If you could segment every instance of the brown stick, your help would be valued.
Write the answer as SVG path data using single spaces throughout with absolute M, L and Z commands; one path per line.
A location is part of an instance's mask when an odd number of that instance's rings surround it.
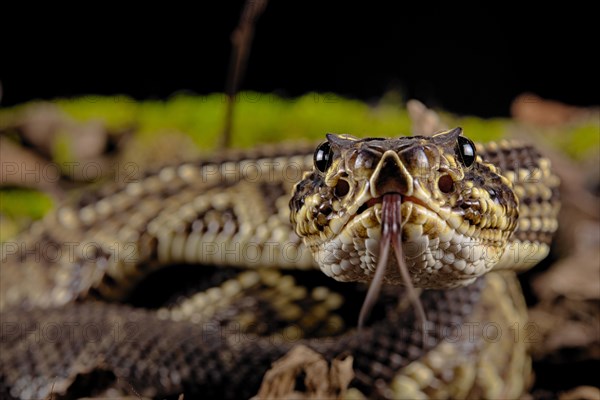
M 231 142 L 231 131 L 232 127 L 235 97 L 246 68 L 256 21 L 263 12 L 267 4 L 267 0 L 246 0 L 240 19 L 239 24 L 232 34 L 232 50 L 227 84 L 226 86 L 227 104 L 224 127 L 221 137 L 220 144 L 220 148 L 226 148 L 230 146 Z

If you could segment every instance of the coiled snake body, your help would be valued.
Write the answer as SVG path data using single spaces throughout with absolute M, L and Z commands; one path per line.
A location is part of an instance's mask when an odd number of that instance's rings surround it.
M 524 305 L 514 271 L 531 267 L 547 255 L 558 212 L 558 181 L 549 164 L 533 147 L 507 141 L 476 146 L 457 129 L 429 137 L 366 139 L 332 135 L 320 146 L 280 146 L 228 154 L 198 162 L 164 167 L 137 180 L 107 187 L 58 208 L 14 241 L 3 243 L 0 288 L 2 319 L 0 392 L 4 398 L 42 398 L 52 394 L 65 398 L 108 394 L 111 387 L 132 395 L 154 397 L 189 396 L 252 397 L 286 396 L 294 388 L 314 397 L 343 395 L 348 384 L 366 395 L 415 398 L 516 397 L 526 388 L 529 366 L 525 344 L 528 334 Z M 356 330 L 358 313 L 369 283 L 379 272 L 385 286 L 364 326 Z M 384 224 L 397 225 L 401 254 L 378 267 Z M 419 297 L 428 321 L 426 337 L 412 307 L 397 299 L 403 291 L 401 283 L 425 289 Z M 161 303 L 174 276 L 182 281 L 198 280 L 193 293 Z M 312 355 L 290 361 L 291 354 L 298 349 L 312 349 L 325 364 L 307 361 Z M 387 202 L 398 206 L 397 216 L 387 218 L 382 205 Z M 409 282 L 398 268 L 398 264 L 405 264 Z M 132 308 L 125 301 L 147 308 Z

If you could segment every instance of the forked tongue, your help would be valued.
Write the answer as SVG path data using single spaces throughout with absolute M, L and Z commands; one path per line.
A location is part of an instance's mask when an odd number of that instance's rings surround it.
M 387 266 L 389 257 L 390 245 L 393 249 L 396 256 L 398 268 L 407 289 L 407 293 L 411 302 L 415 308 L 417 318 L 423 327 L 424 339 L 426 331 L 426 316 L 418 295 L 411 281 L 407 266 L 403 255 L 401 233 L 401 224 L 402 220 L 401 211 L 401 207 L 402 199 L 400 194 L 392 193 L 382 195 L 382 235 L 380 243 L 379 259 L 375 270 L 375 274 L 370 285 L 359 315 L 358 328 L 362 328 L 379 296 Z

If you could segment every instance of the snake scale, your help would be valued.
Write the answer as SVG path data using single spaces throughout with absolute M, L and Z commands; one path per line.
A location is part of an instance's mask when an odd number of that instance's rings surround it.
M 132 396 L 176 399 L 178 395 L 237 398 L 285 396 L 266 377 L 300 345 L 313 350 L 331 368 L 315 374 L 308 366 L 292 368 L 291 389 L 316 397 L 344 395 L 347 384 L 366 396 L 397 398 L 517 398 L 527 387 L 530 370 L 527 348 L 526 308 L 514 272 L 532 267 L 548 254 L 550 242 L 557 225 L 559 180 L 550 170 L 550 162 L 529 145 L 508 141 L 474 145 L 459 128 L 432 136 L 358 139 L 348 135 L 329 135 L 321 145 L 283 145 L 228 152 L 198 161 L 166 166 L 127 183 L 110 184 L 63 204 L 14 240 L 3 244 L 0 273 L 1 339 L 0 395 L 4 398 L 75 398 L 85 396 L 107 396 L 113 389 Z M 357 330 L 357 318 L 370 283 L 379 269 L 383 286 L 363 327 Z M 385 223 L 396 229 L 397 255 L 379 265 Z M 402 287 L 418 287 L 427 324 L 422 326 Z M 351 366 L 347 383 L 333 372 L 343 364 Z M 169 288 L 173 281 L 186 295 L 173 295 Z M 392 217 L 386 216 L 385 203 L 396 207 Z M 399 265 L 405 265 L 409 283 L 402 274 Z

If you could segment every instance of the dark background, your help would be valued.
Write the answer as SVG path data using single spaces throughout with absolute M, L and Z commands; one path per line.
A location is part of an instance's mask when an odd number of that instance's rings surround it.
M 305 2 L 277 0 L 271 2 L 259 20 L 246 74 L 241 88 L 297 96 L 309 91 L 331 91 L 368 101 L 377 99 L 390 89 L 400 90 L 404 98 L 418 98 L 430 106 L 441 107 L 453 112 L 487 117 L 508 115 L 511 100 L 520 93 L 530 91 L 545 97 L 577 105 L 599 104 L 597 62 L 592 60 L 598 53 L 594 15 L 588 6 L 570 2 L 559 6 L 541 5 L 527 9 L 521 4 L 504 3 L 485 7 L 470 5 L 390 2 L 381 4 L 365 2 L 358 6 L 334 2 Z M 238 22 L 243 3 L 239 1 L 198 2 L 195 8 L 181 8 L 175 12 L 163 9 L 164 4 L 131 13 L 115 7 L 68 10 L 70 14 L 51 17 L 38 8 L 4 40 L 0 70 L 3 92 L 2 105 L 9 106 L 30 100 L 89 94 L 128 94 L 137 99 L 166 98 L 180 89 L 202 94 L 224 91 L 231 48 L 230 36 Z

